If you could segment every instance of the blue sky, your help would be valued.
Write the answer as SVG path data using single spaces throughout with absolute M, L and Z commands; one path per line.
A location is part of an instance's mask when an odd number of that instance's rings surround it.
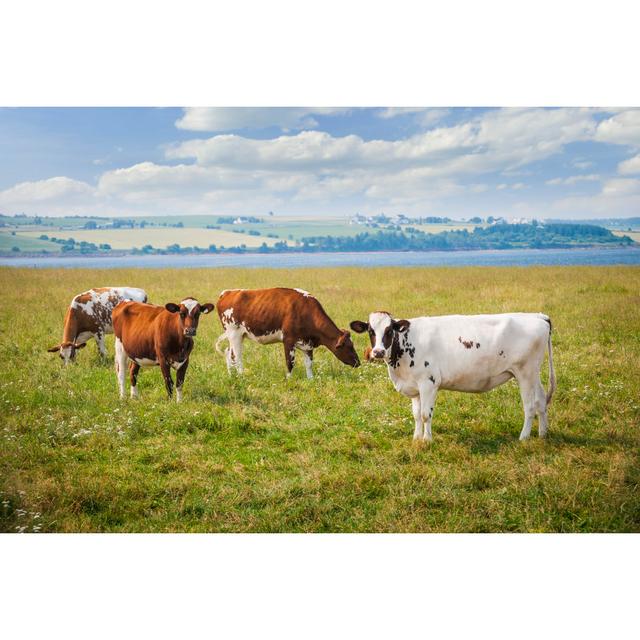
M 537 108 L 533 109 L 284 108 L 0 108 L 0 213 L 132 215 L 195 214 L 264 214 L 270 210 L 283 214 L 346 215 L 356 213 L 405 213 L 409 215 L 488 216 L 555 218 L 621 217 L 640 215 L 640 109 Z

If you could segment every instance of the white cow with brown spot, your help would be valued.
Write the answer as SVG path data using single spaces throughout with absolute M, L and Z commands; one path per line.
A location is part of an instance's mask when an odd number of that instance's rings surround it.
M 112 316 L 112 311 L 120 302 L 128 300 L 140 302 L 147 302 L 147 293 L 143 289 L 128 287 L 102 287 L 88 290 L 75 296 L 72 300 L 65 315 L 62 343 L 48 349 L 49 352 L 58 352 L 65 364 L 74 361 L 77 350 L 84 348 L 90 339 L 95 339 L 101 356 L 106 358 L 107 354 L 104 341 L 104 335 L 113 333 Z
M 541 438 L 546 435 L 548 424 L 547 409 L 556 386 L 551 339 L 551 321 L 547 315 L 535 313 L 512 313 L 491 315 L 419 317 L 410 319 L 396 320 L 387 312 L 375 312 L 370 314 L 368 322 L 353 321 L 350 326 L 357 333 L 369 332 L 371 344 L 371 357 L 386 361 L 390 378 L 398 392 L 412 399 L 415 424 L 414 439 L 432 440 L 431 424 L 438 389 L 477 393 L 489 391 L 515 377 L 519 385 L 525 417 L 520 439 L 528 439 L 536 414 L 539 419 L 538 433 Z M 549 358 L 549 389 L 546 395 L 540 380 L 540 371 L 547 349 Z

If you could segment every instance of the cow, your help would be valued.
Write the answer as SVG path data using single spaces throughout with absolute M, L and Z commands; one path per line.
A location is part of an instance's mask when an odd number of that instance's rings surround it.
M 103 358 L 107 357 L 104 339 L 104 335 L 113 333 L 112 312 L 116 305 L 125 300 L 131 300 L 139 302 L 147 302 L 147 293 L 143 289 L 127 287 L 101 287 L 88 290 L 75 296 L 72 300 L 65 315 L 62 341 L 59 345 L 49 348 L 47 352 L 58 353 L 66 365 L 75 360 L 77 350 L 84 348 L 90 339 L 95 339 L 100 353 Z
M 189 297 L 176 304 L 171 302 L 162 306 L 133 302 L 122 302 L 113 310 L 113 324 L 115 336 L 115 366 L 121 399 L 125 397 L 125 381 L 127 358 L 131 360 L 129 369 L 132 398 L 140 397 L 137 390 L 137 378 L 140 367 L 160 366 L 169 400 L 172 398 L 173 382 L 171 375 L 171 368 L 176 369 L 176 402 L 182 401 L 182 389 L 201 313 L 208 314 L 215 308 L 212 303 L 200 304 L 195 298 Z
M 282 288 L 225 290 L 221 292 L 217 304 L 218 315 L 224 331 L 217 341 L 215 347 L 219 354 L 225 357 L 229 373 L 235 367 L 238 373 L 243 373 L 242 350 L 244 337 L 261 344 L 283 343 L 288 379 L 294 366 L 296 349 L 303 353 L 307 378 L 313 378 L 313 350 L 320 346 L 326 347 L 342 362 L 353 367 L 359 366 L 360 362 L 348 331 L 339 329 L 327 314 L 318 300 L 308 292 L 301 289 Z M 219 346 L 223 340 L 228 340 L 229 346 L 223 353 Z
M 515 313 L 465 316 L 459 315 L 395 319 L 387 311 L 371 312 L 367 322 L 355 320 L 350 325 L 352 330 L 358 333 L 369 332 L 371 344 L 371 355 L 386 362 L 390 378 L 396 390 L 412 400 L 415 425 L 414 440 L 432 441 L 431 425 L 438 389 L 477 393 L 489 391 L 515 377 L 519 385 L 525 416 L 520 440 L 529 438 L 535 414 L 539 416 L 538 435 L 544 437 L 548 429 L 547 409 L 556 386 L 551 339 L 551 322 L 548 316 L 540 313 Z M 548 350 L 549 366 L 549 388 L 546 395 L 540 380 L 540 371 L 546 350 Z

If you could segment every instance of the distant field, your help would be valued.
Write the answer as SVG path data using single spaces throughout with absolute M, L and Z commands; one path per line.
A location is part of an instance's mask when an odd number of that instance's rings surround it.
M 640 243 L 640 231 L 619 231 L 615 230 L 617 231 L 613 231 L 614 235 L 621 236 L 625 236 L 625 235 L 629 237 L 636 242 Z
M 0 531 L 155 531 L 298 532 L 640 531 L 640 267 L 532 267 L 528 268 L 457 268 L 105 270 L 0 269 L 3 303 L 0 309 L 0 331 L 0 402 L 4 412 L 0 432 Z M 154 303 L 175 301 L 189 294 L 213 302 L 221 289 L 233 287 L 296 286 L 314 292 L 341 328 L 381 307 L 403 318 L 419 314 L 544 311 L 551 316 L 558 389 L 551 405 L 549 439 L 518 442 L 523 417 L 518 389 L 513 381 L 487 394 L 440 393 L 435 410 L 432 446 L 414 445 L 410 402 L 394 391 L 384 366 L 368 365 L 353 370 L 341 364 L 325 349 L 316 350 L 316 379 L 307 381 L 299 362 L 291 379 L 285 380 L 282 346 L 246 345 L 244 377 L 230 377 L 213 344 L 221 329 L 217 317 L 203 317 L 186 379 L 184 404 L 167 403 L 158 369 L 141 372 L 139 401 L 118 401 L 112 362 L 100 363 L 93 343 L 79 353 L 77 365 L 66 368 L 45 348 L 59 342 L 65 308 L 72 295 L 89 287 L 113 283 L 145 287 Z M 360 353 L 367 337 L 354 335 Z
M 26 234 L 17 231 L 14 237 L 10 232 L 0 231 L 0 253 L 10 252 L 14 246 L 19 247 L 22 252 L 36 252 L 47 251 L 56 253 L 60 251 L 60 246 L 51 242 L 37 239 L 44 232 L 40 231 L 33 234 Z
M 85 241 L 97 244 L 107 243 L 114 249 L 130 249 L 134 247 L 140 248 L 149 244 L 156 248 L 163 248 L 176 243 L 183 247 L 191 246 L 207 248 L 212 244 L 228 247 L 244 244 L 248 247 L 258 247 L 264 243 L 270 246 L 279 240 L 262 236 L 234 233 L 230 231 L 192 228 L 164 228 L 149 227 L 142 229 L 73 230 L 51 232 L 52 236 L 63 239 L 72 238 L 78 242 Z M 41 235 L 42 231 L 31 231 L 27 232 L 18 232 L 15 237 L 36 238 Z M 48 246 L 55 247 L 59 245 L 47 241 Z

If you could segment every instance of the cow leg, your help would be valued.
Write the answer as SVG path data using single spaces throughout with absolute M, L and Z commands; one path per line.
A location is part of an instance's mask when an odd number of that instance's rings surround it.
M 227 367 L 230 372 L 232 367 L 235 367 L 238 373 L 242 374 L 244 370 L 243 367 L 242 355 L 243 343 L 243 334 L 241 330 L 237 328 L 228 327 L 227 334 L 229 342 L 229 346 L 227 356 Z
M 423 424 L 421 410 L 420 399 L 419 395 L 415 397 L 411 398 L 412 402 L 412 407 L 415 424 L 414 434 L 413 437 L 414 441 L 422 439 L 423 435 Z
M 139 394 L 137 388 L 137 377 L 140 369 L 140 365 L 133 361 L 131 361 L 129 367 L 129 371 L 131 388 L 130 390 L 131 398 L 138 398 Z
M 438 389 L 435 383 L 429 380 L 426 385 L 420 388 L 420 408 L 423 425 L 423 440 L 428 441 L 432 441 L 432 434 L 431 425 Z
M 177 402 L 182 402 L 182 388 L 188 366 L 189 361 L 187 359 L 177 371 L 176 374 L 176 398 Z
M 548 427 L 547 405 L 546 398 L 546 394 L 538 375 L 536 382 L 536 388 L 535 392 L 536 398 L 536 409 L 539 421 L 538 428 L 538 436 L 542 438 L 546 436 Z
M 98 332 L 95 336 L 95 338 L 98 348 L 100 354 L 102 358 L 107 359 L 107 351 L 105 345 L 105 334 L 102 332 Z
M 295 341 L 285 338 L 283 342 L 284 348 L 287 371 L 287 378 L 290 378 L 295 362 Z
M 168 362 L 163 358 L 159 357 L 160 366 L 161 370 L 165 383 L 165 385 L 169 400 L 172 398 L 173 386 L 173 381 L 171 375 L 171 368 Z
M 119 389 L 120 398 L 125 398 L 125 381 L 127 357 L 123 344 L 117 337 L 115 343 L 115 368 Z
M 306 372 L 307 378 L 309 379 L 313 379 L 313 371 L 312 367 L 313 363 L 313 349 L 307 350 L 302 350 Z
M 519 437 L 520 440 L 525 440 L 529 438 L 536 413 L 536 387 L 534 377 L 522 372 L 517 372 L 516 375 L 520 390 L 524 413 L 524 422 L 522 430 Z

